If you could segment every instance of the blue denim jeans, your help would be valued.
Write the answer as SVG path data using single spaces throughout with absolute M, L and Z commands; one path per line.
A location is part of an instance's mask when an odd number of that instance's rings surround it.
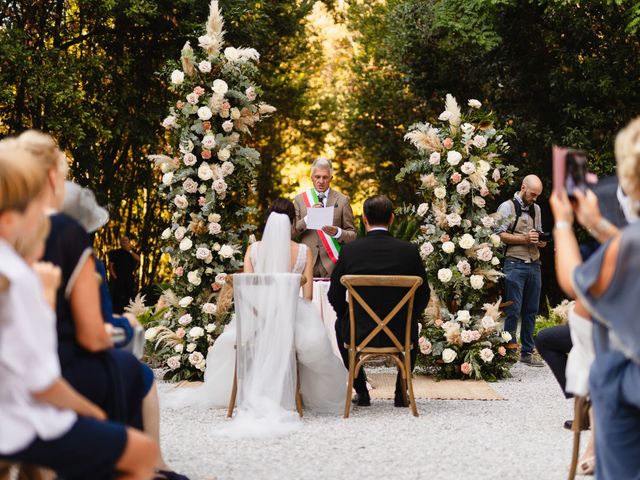
M 509 301 L 514 302 L 505 309 L 506 316 L 504 330 L 509 331 L 515 340 L 518 321 L 519 317 L 522 317 L 520 336 L 522 346 L 521 353 L 526 354 L 532 353 L 534 349 L 534 342 L 533 335 L 535 324 L 535 318 L 538 312 L 541 288 L 541 274 L 540 263 L 527 263 L 505 258 L 503 272 L 505 276 L 505 302 Z

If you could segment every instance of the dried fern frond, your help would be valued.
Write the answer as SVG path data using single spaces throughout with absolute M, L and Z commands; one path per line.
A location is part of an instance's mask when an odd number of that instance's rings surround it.
M 485 312 L 486 315 L 492 317 L 496 322 L 500 318 L 501 314 L 500 309 L 500 305 L 502 302 L 502 297 L 500 296 L 494 304 L 489 303 L 485 303 L 482 308 Z
M 183 47 L 181 54 L 181 58 L 182 68 L 184 72 L 189 78 L 193 78 L 196 75 L 195 60 L 193 51 L 188 40 Z
M 259 120 L 259 116 L 256 115 L 247 108 L 243 107 L 240 113 L 240 118 L 234 121 L 234 127 L 239 131 L 245 133 L 250 134 L 250 130 L 249 127 L 253 127 L 256 121 Z
M 233 302 L 233 286 L 231 282 L 227 282 L 222 288 L 218 294 L 217 305 L 217 315 L 222 315 L 226 314 L 229 310 Z
M 479 269 L 472 272 L 475 274 L 480 275 L 484 277 L 488 280 L 494 283 L 496 283 L 504 274 L 501 272 L 494 269 L 487 270 Z
M 153 161 L 156 167 L 160 167 L 164 164 L 174 165 L 173 164 L 173 158 L 163 154 L 155 154 L 153 155 L 149 155 L 148 158 Z
M 262 117 L 263 116 L 269 115 L 275 112 L 277 109 L 274 107 L 265 103 L 261 103 L 258 105 L 259 113 Z
M 211 45 L 207 50 L 210 55 L 214 55 L 219 52 L 224 43 L 224 20 L 217 0 L 213 0 L 210 5 L 210 11 L 206 26 L 207 36 L 212 39 Z
M 437 131 L 430 127 L 425 130 L 419 128 L 411 131 L 404 135 L 404 139 L 407 140 L 419 150 L 429 153 L 433 151 L 440 151 L 443 147 L 441 142 L 437 135 Z
M 178 296 L 170 289 L 168 289 L 163 291 L 161 298 L 163 298 L 165 303 L 170 306 L 174 307 L 178 306 L 179 300 Z
M 445 110 L 450 112 L 449 122 L 451 126 L 451 134 L 455 135 L 460 124 L 461 118 L 461 111 L 459 106 L 455 98 L 451 94 L 447 94 L 445 102 Z
M 156 350 L 162 343 L 172 347 L 178 344 L 183 343 L 181 339 L 170 329 L 164 326 L 155 327 L 157 330 L 156 340 L 157 339 L 155 346 Z

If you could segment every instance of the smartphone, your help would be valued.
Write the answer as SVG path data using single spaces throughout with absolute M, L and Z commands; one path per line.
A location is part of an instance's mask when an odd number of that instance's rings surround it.
M 559 195 L 563 189 L 567 191 L 569 198 L 573 198 L 575 190 L 578 189 L 585 193 L 588 187 L 589 175 L 587 171 L 587 158 L 585 152 L 579 150 L 563 148 L 564 147 L 553 146 L 553 154 L 552 158 L 553 164 L 553 188 L 555 193 Z

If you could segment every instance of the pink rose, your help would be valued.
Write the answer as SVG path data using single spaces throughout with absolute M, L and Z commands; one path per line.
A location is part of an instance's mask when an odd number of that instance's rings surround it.
M 472 330 L 472 341 L 476 341 L 480 339 L 481 335 L 481 333 L 477 330 Z
M 454 142 L 452 138 L 448 137 L 444 139 L 443 144 L 446 149 L 451 149 L 453 146 Z
M 172 159 L 172 166 L 177 169 L 180 165 L 180 159 L 175 157 L 173 158 Z
M 182 109 L 184 106 L 184 102 L 180 100 L 179 99 L 176 103 L 176 108 L 178 109 Z
M 437 318 L 434 323 L 436 327 L 441 327 L 443 324 L 444 323 L 442 319 L 441 318 Z
M 472 370 L 472 366 L 467 362 L 464 362 L 461 366 L 461 370 L 463 374 L 468 375 L 470 374 Z
M 499 346 L 501 347 L 498 347 L 497 351 L 500 356 L 505 356 L 506 354 L 506 348 L 503 346 Z
M 176 267 L 174 270 L 174 274 L 179 277 L 181 277 L 183 275 L 184 271 L 183 267 Z
M 450 239 L 449 235 L 445 233 L 446 234 L 441 235 L 440 240 L 441 243 L 444 243 L 450 241 Z
M 455 172 L 450 176 L 452 183 L 456 184 L 460 182 L 462 178 L 460 173 L 459 172 Z
M 200 86 L 196 86 L 193 91 L 193 93 L 199 96 L 203 95 L 205 93 L 205 89 L 204 88 Z
M 488 189 L 484 188 L 483 187 L 480 191 L 480 195 L 483 197 L 486 197 L 491 192 Z
M 198 200 L 198 202 L 199 206 L 203 207 L 206 203 L 206 198 L 202 196 L 200 196 Z
M 222 110 L 230 110 L 231 106 L 229 102 L 228 101 L 224 101 L 222 105 Z
M 201 153 L 201 157 L 206 160 L 210 159 L 212 155 L 211 151 L 206 149 L 203 149 Z
M 223 286 L 218 283 L 215 282 L 211 284 L 212 291 L 213 290 L 215 292 L 219 291 L 222 287 Z
M 207 121 L 204 121 L 202 124 L 202 126 L 203 130 L 207 131 L 211 129 L 211 122 Z
M 179 327 L 176 331 L 175 333 L 177 338 L 184 338 L 184 337 L 186 333 L 185 329 L 183 327 Z
M 198 99 L 199 99 L 198 95 L 194 93 L 191 93 L 186 96 L 186 98 L 188 103 L 192 105 L 196 105 L 198 103 Z

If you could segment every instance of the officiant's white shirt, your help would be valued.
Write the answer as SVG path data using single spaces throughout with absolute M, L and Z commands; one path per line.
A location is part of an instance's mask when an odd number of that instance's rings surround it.
M 320 193 L 324 193 L 324 197 L 321 202 L 325 208 L 327 207 L 326 203 L 327 203 L 328 196 L 331 189 L 329 188 L 324 192 L 318 192 L 315 188 L 311 188 L 315 191 L 316 195 L 319 195 Z M 342 229 L 339 227 L 335 227 L 337 228 L 337 233 L 332 238 L 339 239 L 342 234 Z M 304 220 L 306 224 L 307 221 L 307 216 L 305 214 Z

